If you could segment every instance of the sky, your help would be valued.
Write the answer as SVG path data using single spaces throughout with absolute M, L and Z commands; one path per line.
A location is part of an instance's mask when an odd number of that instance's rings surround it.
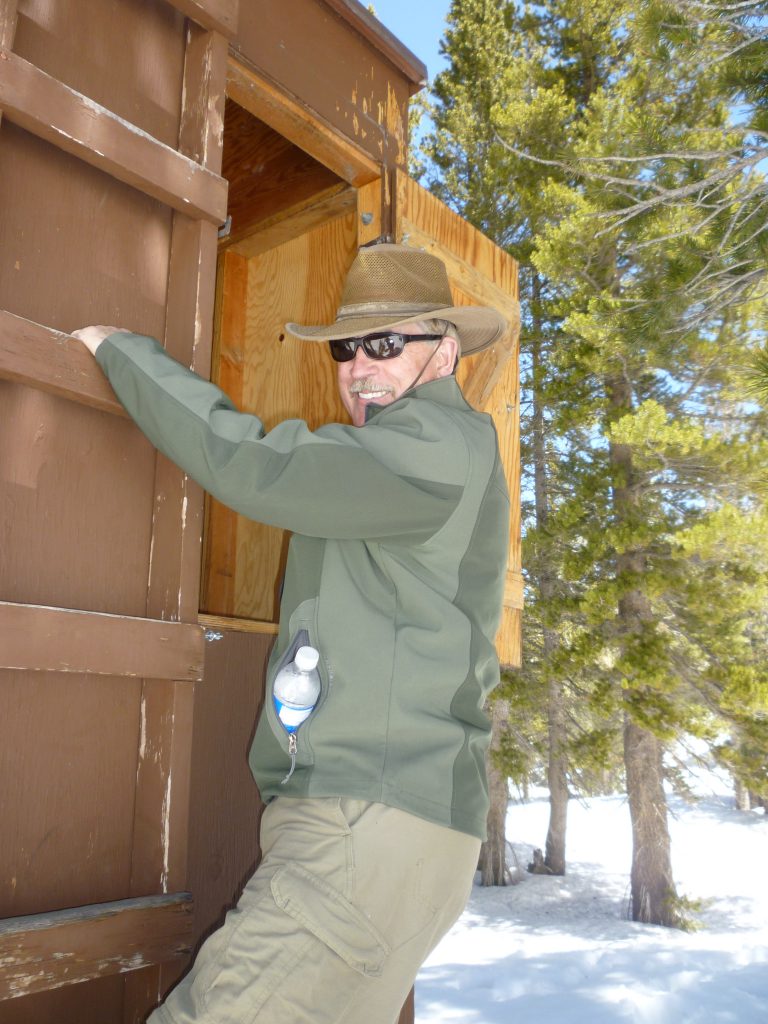
M 445 31 L 445 18 L 450 6 L 450 0 L 374 0 L 373 5 L 379 20 L 387 28 L 426 65 L 430 82 L 446 64 L 439 54 L 439 43 Z

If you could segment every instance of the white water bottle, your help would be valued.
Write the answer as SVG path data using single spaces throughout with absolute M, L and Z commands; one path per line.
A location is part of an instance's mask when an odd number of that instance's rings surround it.
M 296 651 L 295 660 L 282 668 L 276 677 L 273 686 L 273 697 L 276 711 L 283 725 L 289 734 L 293 734 L 312 712 L 317 702 L 321 687 L 319 675 L 316 669 L 319 658 L 319 652 L 311 646 L 302 646 Z

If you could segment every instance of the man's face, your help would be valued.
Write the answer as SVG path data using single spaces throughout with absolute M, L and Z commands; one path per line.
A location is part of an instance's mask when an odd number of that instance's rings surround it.
M 429 359 L 438 342 L 408 342 L 399 356 L 383 360 L 370 359 L 361 346 L 357 348 L 354 359 L 344 362 L 337 363 L 337 378 L 341 399 L 355 426 L 364 426 L 367 406 L 371 404 L 382 405 L 390 404 L 411 386 Z M 452 372 L 458 350 L 457 342 L 452 336 L 446 336 L 419 379 L 419 384 L 445 376 Z M 415 323 L 392 327 L 393 332 L 405 334 L 423 334 L 424 330 Z

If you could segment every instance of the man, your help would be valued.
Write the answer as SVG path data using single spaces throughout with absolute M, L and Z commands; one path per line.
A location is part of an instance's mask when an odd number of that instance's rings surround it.
M 264 858 L 223 927 L 204 944 L 192 970 L 150 1019 L 157 1024 L 256 1022 L 260 1024 L 393 1024 L 423 959 L 461 913 L 473 879 L 488 809 L 484 761 L 490 730 L 481 705 L 499 677 L 494 645 L 506 566 L 509 501 L 492 421 L 468 407 L 452 374 L 460 354 L 481 350 L 501 336 L 505 321 L 492 309 L 453 306 L 445 266 L 426 252 L 399 245 L 381 244 L 360 249 L 348 275 L 336 322 L 320 326 L 286 325 L 298 339 L 327 342 L 338 365 L 338 388 L 353 425 L 329 424 L 312 433 L 301 420 L 286 421 L 266 434 L 258 417 L 237 412 L 222 391 L 179 366 L 152 340 L 108 327 L 75 332 L 95 354 L 119 397 L 149 439 L 220 500 L 244 515 L 293 530 L 281 604 L 280 632 L 269 664 L 265 705 L 250 754 L 250 765 L 266 803 L 260 840 Z M 291 738 L 275 712 L 270 688 L 277 673 L 307 643 L 320 651 L 321 693 L 315 710 Z

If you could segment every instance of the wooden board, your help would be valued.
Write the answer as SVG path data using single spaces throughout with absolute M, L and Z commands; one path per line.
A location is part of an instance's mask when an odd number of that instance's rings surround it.
M 0 310 L 0 378 L 22 383 L 119 416 L 127 415 L 91 354 L 80 341 L 4 310 Z
M 162 337 L 167 296 L 171 212 L 168 207 L 116 180 L 4 119 L 0 128 L 0 308 L 48 328 L 66 332 L 94 323 L 124 325 L 156 337 Z
M 189 952 L 192 930 L 191 897 L 185 894 L 128 900 L 0 921 L 0 1001 L 16 998 L 100 977 L 137 970 L 145 966 L 178 958 Z
M 158 457 L 133 425 L 120 416 L 111 394 L 93 360 L 63 333 L 89 323 L 114 323 L 157 337 L 186 364 L 208 372 L 218 225 L 225 214 L 226 182 L 219 176 L 227 41 L 200 28 L 170 4 L 138 0 L 25 2 L 14 41 L 9 36 L 8 4 L 3 2 L 3 45 L 0 101 L 6 112 L 0 129 L 0 304 L 4 345 L 0 346 L 0 496 L 6 535 L 0 543 L 4 661 L 24 671 L 0 670 L 0 804 L 0 914 L 26 914 L 174 889 L 186 876 L 193 685 L 200 677 L 203 629 L 197 625 L 202 494 L 185 476 Z M 124 917 L 132 945 L 125 961 L 106 933 L 89 932 L 93 946 L 140 983 L 136 986 L 103 978 L 100 958 L 52 980 L 56 966 L 69 968 L 59 937 L 59 964 L 32 969 L 18 948 L 5 954 L 22 992 L 99 977 L 90 983 L 14 999 L 11 1019 L 50 1024 L 143 1019 L 172 976 L 147 965 L 166 959 L 151 950 L 163 927 L 145 930 Z M 188 0 L 188 13 L 215 21 L 235 12 L 233 0 Z
M 233 36 L 237 28 L 239 0 L 168 0 L 173 6 L 206 29 L 217 31 L 228 37 Z
M 193 681 L 202 679 L 203 630 L 195 625 L 31 605 L 0 602 L 0 668 L 131 677 L 146 677 Z
M 225 911 L 234 904 L 244 883 L 253 871 L 259 858 L 258 832 L 262 804 L 248 765 L 247 756 L 262 701 L 266 662 L 275 637 L 220 628 L 213 631 L 206 645 L 205 674 L 209 684 L 201 688 L 196 702 L 193 735 L 193 765 L 191 783 L 195 798 L 192 804 L 189 827 L 190 866 L 189 885 L 195 900 L 195 938 L 201 937 L 222 921 Z
M 50 394 L 0 380 L 0 516 L 7 532 L 0 546 L 0 596 L 7 601 L 133 616 L 145 615 L 148 560 L 151 542 L 153 450 L 127 419 L 100 412 Z

